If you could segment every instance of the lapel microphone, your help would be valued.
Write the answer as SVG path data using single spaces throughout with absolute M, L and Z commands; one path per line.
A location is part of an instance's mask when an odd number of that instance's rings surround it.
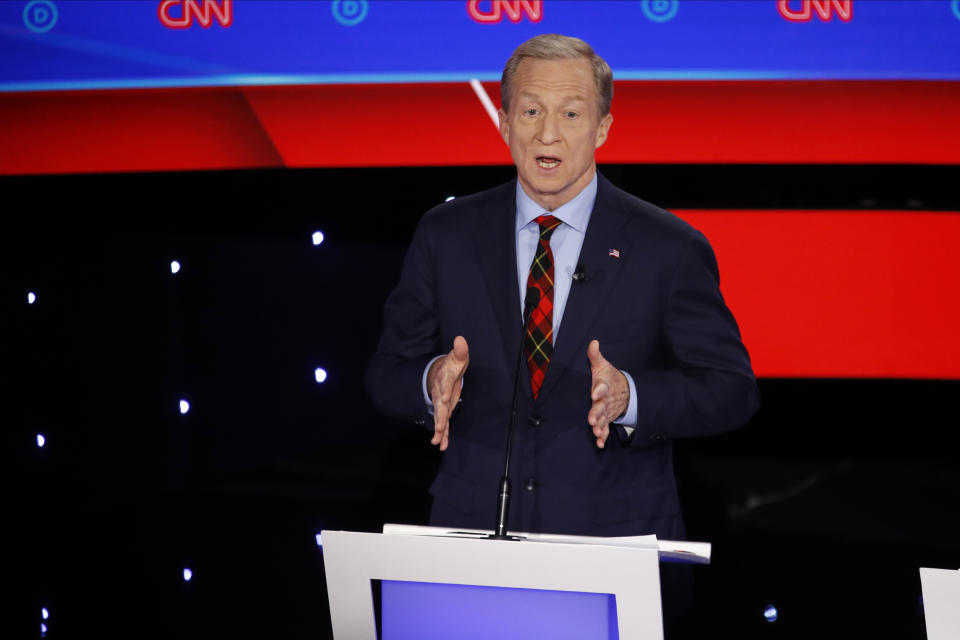
M 589 278 L 586 273 L 585 267 L 582 263 L 578 263 L 574 272 L 572 278 L 574 284 L 584 284 L 588 282 Z
M 511 495 L 510 468 L 512 439 L 516 417 L 516 410 L 521 376 L 520 375 L 525 353 L 526 326 L 534 308 L 538 306 L 540 299 L 540 290 L 535 287 L 528 287 L 526 292 L 522 325 L 520 346 L 517 359 L 510 419 L 508 425 L 505 452 L 504 472 L 500 484 L 497 506 L 497 517 L 495 533 L 489 536 L 490 539 L 511 540 L 519 540 L 519 538 L 507 535 L 506 530 Z

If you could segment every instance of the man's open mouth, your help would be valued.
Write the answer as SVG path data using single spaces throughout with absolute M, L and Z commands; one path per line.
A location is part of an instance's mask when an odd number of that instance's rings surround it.
M 537 163 L 541 168 L 550 169 L 555 167 L 561 162 L 560 159 L 548 156 L 536 156 Z

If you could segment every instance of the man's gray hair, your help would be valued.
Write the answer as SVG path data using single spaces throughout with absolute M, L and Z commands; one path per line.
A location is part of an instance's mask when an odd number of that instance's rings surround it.
M 504 111 L 508 111 L 511 97 L 511 84 L 516 71 L 523 59 L 528 58 L 547 60 L 584 58 L 590 63 L 594 76 L 599 103 L 599 117 L 609 114 L 613 93 L 613 81 L 611 68 L 600 56 L 596 54 L 590 45 L 581 39 L 555 34 L 541 34 L 530 39 L 518 46 L 506 63 L 501 77 L 501 101 Z

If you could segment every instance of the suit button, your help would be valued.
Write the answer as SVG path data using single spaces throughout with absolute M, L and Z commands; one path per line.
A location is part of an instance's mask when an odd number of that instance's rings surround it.
M 542 419 L 538 416 L 531 416 L 528 421 L 531 426 L 536 427 L 540 426 L 542 422 Z
M 650 436 L 650 439 L 656 441 L 662 441 L 666 440 L 666 435 L 662 433 L 655 433 Z
M 425 419 L 420 418 L 422 419 L 418 419 L 414 420 L 414 424 L 418 426 L 423 426 L 427 425 Z
M 536 483 L 534 478 L 528 478 L 525 482 L 525 489 L 528 491 L 532 491 L 536 488 Z

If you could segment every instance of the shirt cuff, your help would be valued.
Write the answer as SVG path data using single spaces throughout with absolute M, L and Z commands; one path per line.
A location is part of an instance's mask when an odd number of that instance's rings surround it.
M 427 412 L 432 416 L 434 413 L 434 409 L 427 385 L 428 374 L 431 367 L 443 355 L 433 357 L 427 364 L 422 375 L 422 390 L 425 403 L 427 408 Z
M 631 435 L 637 423 L 638 411 L 638 406 L 635 382 L 629 372 L 621 371 L 628 381 L 629 389 L 629 401 L 627 409 L 622 418 L 615 422 L 623 427 L 628 437 Z

